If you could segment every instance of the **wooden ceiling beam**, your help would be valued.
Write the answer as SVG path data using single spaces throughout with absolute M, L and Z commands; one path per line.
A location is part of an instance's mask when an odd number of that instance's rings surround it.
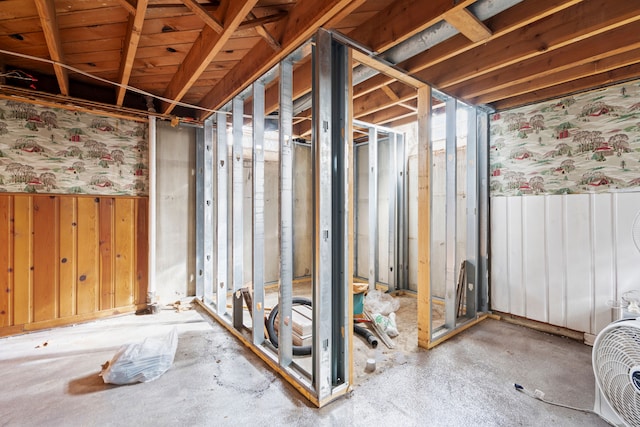
M 136 7 L 127 0 L 118 0 L 119 2 L 122 6 L 129 14 L 134 15 L 136 14 Z
M 480 42 L 489 38 L 492 34 L 491 30 L 484 25 L 481 21 L 466 8 L 455 8 L 445 13 L 444 17 L 446 21 L 457 29 L 462 34 L 473 42 Z
M 255 26 L 255 30 L 269 45 L 273 50 L 277 52 L 281 49 L 281 45 L 275 38 L 266 28 L 261 22 Z M 250 12 L 249 15 L 252 19 L 251 23 L 258 20 L 258 19 L 253 12 Z M 285 12 L 282 17 L 286 16 Z
M 169 104 L 163 103 L 163 113 L 169 114 L 206 69 L 215 56 L 221 51 L 224 45 L 256 4 L 258 0 L 229 0 L 223 1 L 215 13 L 216 19 L 223 23 L 224 30 L 217 34 L 210 26 L 205 26 L 185 57 L 177 72 L 169 83 L 164 93 L 164 97 L 173 101 Z
M 539 103 L 548 100 L 554 99 L 590 89 L 620 82 L 621 81 L 636 78 L 640 73 L 640 63 L 635 64 L 598 74 L 594 74 L 588 77 L 534 91 L 518 96 L 503 99 L 495 102 L 491 105 L 498 111 L 514 108 L 533 103 Z
M 487 25 L 494 31 L 489 41 L 508 34 L 544 18 L 553 15 L 584 0 L 524 0 L 524 1 L 491 18 L 486 21 Z M 459 34 L 405 61 L 399 63 L 396 65 L 412 74 L 445 61 L 470 50 L 486 42 L 471 42 L 465 35 Z M 354 89 L 354 97 L 360 96 L 392 82 L 393 78 L 381 74 L 357 85 Z M 537 11 L 532 15 L 532 10 Z
M 381 60 L 366 54 L 356 49 L 353 49 L 353 60 L 361 64 L 369 67 L 377 71 L 404 83 L 416 89 L 424 86 L 425 83 L 410 75 L 405 71 Z
M 315 33 L 319 27 L 329 24 L 332 19 L 337 22 L 352 12 L 365 1 L 363 0 L 334 0 L 318 1 L 308 0 L 298 2 L 289 12 L 287 19 L 280 21 L 274 26 L 273 33 L 278 39 L 282 48 L 278 53 L 272 50 L 266 40 L 261 40 L 200 102 L 201 107 L 214 110 L 224 105 L 245 87 L 249 83 L 253 82 Z M 199 117 L 209 116 L 209 112 Z
M 441 21 L 445 13 L 454 10 L 463 9 L 477 1 L 475 0 L 463 0 L 454 5 L 452 0 L 434 0 L 427 2 L 411 0 L 397 0 L 392 2 L 384 9 L 379 12 L 366 22 L 349 33 L 349 37 L 365 46 L 374 52 L 380 53 Z
M 187 8 L 188 8 L 197 16 L 207 25 L 217 33 L 221 33 L 224 29 L 222 23 L 214 16 L 210 14 L 208 10 L 204 8 L 201 4 L 194 0 L 181 0 Z
M 568 70 L 563 70 L 539 79 L 534 78 L 511 86 L 507 88 L 480 96 L 468 100 L 476 104 L 490 104 L 499 100 L 524 95 L 531 92 L 542 90 L 548 87 L 556 86 L 576 80 L 587 78 L 592 75 L 601 75 L 606 72 L 614 71 L 621 68 L 640 63 L 640 48 L 636 48 L 635 50 L 629 51 L 601 59 L 597 59 L 574 67 Z
M 61 94 L 66 96 L 69 95 L 69 81 L 67 69 L 60 65 L 65 63 L 61 40 L 60 37 L 54 0 L 35 0 L 35 2 L 48 49 L 50 58 L 54 61 L 53 67 Z
M 121 61 L 118 76 L 118 81 L 120 85 L 117 90 L 116 101 L 116 106 L 122 106 L 131 74 L 136 55 L 137 50 L 141 35 L 148 4 L 148 0 L 137 0 L 135 14 L 129 16 L 128 26 L 124 44 L 124 50 L 121 57 Z
M 579 66 L 583 72 L 597 74 L 607 70 L 600 68 L 606 65 L 610 69 L 634 63 L 635 56 L 632 52 L 640 48 L 640 35 L 636 24 L 633 23 L 609 32 L 576 43 L 517 64 L 511 67 L 508 74 L 501 71 L 493 72 L 477 80 L 450 88 L 449 93 L 466 100 L 473 99 L 477 102 L 488 103 L 508 96 L 514 86 L 520 86 L 524 83 L 533 90 L 562 82 L 549 83 L 546 78 L 553 76 L 555 81 L 559 73 L 564 72 L 570 78 L 582 78 L 588 75 L 577 76 L 575 70 Z M 616 56 L 616 61 L 607 61 L 605 59 Z M 586 64 L 590 64 L 591 69 L 580 67 Z M 625 57 L 632 62 L 625 62 Z M 584 56 L 587 51 L 589 56 Z
M 494 71 L 508 67 L 529 59 L 628 24 L 640 20 L 636 4 L 632 2 L 610 2 L 606 0 L 600 0 L 582 3 L 522 28 L 510 36 L 494 39 L 460 55 L 415 74 L 420 80 L 429 81 L 436 88 L 443 89 Z

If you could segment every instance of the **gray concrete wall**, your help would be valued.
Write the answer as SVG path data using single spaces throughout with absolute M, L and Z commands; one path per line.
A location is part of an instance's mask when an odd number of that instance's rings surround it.
M 195 129 L 191 127 L 171 127 L 168 122 L 158 121 L 156 153 L 157 159 L 157 205 L 156 280 L 158 300 L 162 303 L 170 303 L 184 296 L 195 295 Z

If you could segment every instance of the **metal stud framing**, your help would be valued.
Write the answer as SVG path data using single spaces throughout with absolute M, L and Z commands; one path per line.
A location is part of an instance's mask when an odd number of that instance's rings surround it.
M 196 245 L 196 260 L 195 264 L 196 272 L 196 296 L 204 299 L 204 261 L 205 253 L 204 249 L 205 239 L 204 234 L 205 198 L 206 187 L 204 183 L 205 145 L 204 134 L 204 128 L 196 128 L 196 178 L 195 182 L 196 188 L 196 231 L 195 235 Z
M 228 192 L 227 188 L 228 172 L 228 164 L 227 159 L 228 155 L 226 125 L 227 123 L 227 115 L 223 112 L 216 112 L 216 144 L 217 148 L 216 165 L 216 181 L 217 185 L 216 194 L 217 206 L 216 223 L 217 221 L 216 234 L 217 251 L 216 258 L 216 279 L 214 283 L 216 284 L 216 313 L 221 316 L 226 314 L 227 294 L 227 266 L 228 262 L 227 253 L 228 240 L 227 223 L 228 216 L 227 207 L 227 200 Z
M 279 329 L 278 334 L 279 348 L 279 361 L 281 366 L 288 366 L 292 360 L 292 291 L 293 269 L 293 144 L 292 137 L 293 103 L 292 99 L 293 81 L 293 63 L 287 59 L 280 63 L 280 98 L 279 125 L 280 133 L 279 137 L 280 145 L 280 273 L 279 300 Z
M 316 45 L 314 49 L 313 106 L 314 244 L 314 263 L 313 278 L 314 282 L 313 315 L 314 332 L 313 341 L 313 382 L 320 401 L 326 400 L 348 385 L 348 345 L 351 328 L 347 327 L 350 280 L 347 276 L 348 270 L 348 199 L 346 188 L 347 178 L 346 171 L 349 167 L 348 149 L 345 130 L 348 114 L 348 102 L 349 65 L 347 48 L 335 42 L 329 32 L 320 29 L 316 35 Z
M 252 317 L 253 345 L 263 345 L 264 339 L 264 214 L 264 194 L 265 188 L 264 165 L 264 103 L 265 93 L 264 84 L 259 80 L 253 83 L 253 133 L 252 137 L 253 153 L 253 161 L 252 165 L 253 179 L 252 233 L 253 237 L 252 276 L 253 280 Z
M 207 119 L 204 124 L 203 135 L 203 162 L 202 166 L 203 196 L 203 223 L 202 230 L 203 248 L 204 252 L 203 257 L 203 271 L 198 270 L 198 275 L 203 277 L 203 287 L 201 295 L 204 301 L 209 301 L 213 298 L 214 270 L 214 252 L 213 248 L 214 236 L 214 205 L 215 201 L 213 195 L 213 124 L 211 119 Z
M 478 272 L 478 198 L 477 159 L 478 155 L 477 148 L 477 133 L 476 110 L 472 108 L 466 108 L 468 116 L 467 121 L 468 131 L 467 129 L 466 168 L 466 212 L 467 218 L 466 247 L 466 259 L 465 263 L 466 281 L 464 291 L 466 295 L 466 317 L 474 317 L 477 312 L 477 296 L 476 287 Z
M 241 329 L 243 320 L 243 299 L 240 290 L 243 286 L 244 262 L 243 264 L 244 250 L 243 192 L 244 182 L 243 135 L 243 113 L 244 103 L 242 97 L 236 96 L 232 101 L 232 132 L 233 136 L 232 161 L 232 246 L 233 273 L 232 277 L 233 289 L 233 324 L 236 329 Z
M 456 298 L 457 269 L 456 252 L 457 232 L 456 228 L 457 222 L 457 158 L 456 147 L 457 137 L 456 133 L 457 117 L 457 102 L 455 98 L 449 98 L 446 102 L 446 143 L 445 147 L 446 163 L 445 230 L 446 228 L 445 241 L 446 250 L 445 273 L 445 328 L 450 329 L 455 328 L 457 315 Z
M 377 271 L 378 261 L 378 219 L 377 215 L 378 211 L 378 151 L 377 130 L 374 126 L 369 128 L 368 165 L 368 175 L 369 179 L 368 198 L 368 216 L 369 238 L 369 290 L 374 290 L 378 279 Z
M 476 286 L 478 297 L 477 311 L 486 312 L 489 310 L 489 260 L 489 228 L 489 167 L 488 163 L 489 159 L 488 151 L 489 143 L 489 116 L 487 112 L 477 111 L 477 125 L 476 129 L 478 154 L 477 159 L 478 193 L 478 252 L 478 272 L 476 280 Z

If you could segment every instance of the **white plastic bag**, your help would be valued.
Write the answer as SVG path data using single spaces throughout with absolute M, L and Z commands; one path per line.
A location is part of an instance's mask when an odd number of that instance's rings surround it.
M 383 315 L 379 313 L 374 313 L 373 318 L 374 322 L 391 338 L 397 337 L 399 334 L 396 323 L 395 318 L 395 312 L 391 312 L 388 317 Z
M 172 366 L 178 343 L 178 336 L 177 329 L 173 328 L 169 334 L 159 337 L 148 337 L 142 341 L 123 345 L 116 353 L 110 362 L 106 364 L 101 373 L 104 383 L 119 384 L 119 385 L 153 381 L 158 378 Z
M 379 313 L 387 317 L 390 313 L 398 311 L 400 307 L 400 301 L 389 294 L 376 290 L 367 292 L 364 304 L 366 310 L 370 313 Z

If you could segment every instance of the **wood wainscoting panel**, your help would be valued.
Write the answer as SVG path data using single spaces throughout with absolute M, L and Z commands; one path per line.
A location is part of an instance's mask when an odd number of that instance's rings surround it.
M 0 337 L 32 330 L 75 323 L 133 310 L 146 304 L 148 272 L 148 199 L 136 197 L 102 197 L 73 195 L 1 194 L 0 202 Z

